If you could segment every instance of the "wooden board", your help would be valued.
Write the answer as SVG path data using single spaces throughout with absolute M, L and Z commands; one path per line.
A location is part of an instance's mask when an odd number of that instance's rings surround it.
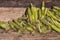
M 20 17 L 24 14 L 22 13 L 25 13 L 25 9 L 27 8 L 13 8 L 9 7 L 11 8 L 6 8 L 0 7 L 0 21 L 7 21 L 15 19 Z

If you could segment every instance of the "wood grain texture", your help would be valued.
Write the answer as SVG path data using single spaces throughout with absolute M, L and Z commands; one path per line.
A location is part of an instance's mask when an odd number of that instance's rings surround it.
M 1 7 L 0 10 L 0 21 L 7 21 L 18 18 L 22 16 L 23 14 L 24 12 L 25 14 L 25 8 L 5 8 Z

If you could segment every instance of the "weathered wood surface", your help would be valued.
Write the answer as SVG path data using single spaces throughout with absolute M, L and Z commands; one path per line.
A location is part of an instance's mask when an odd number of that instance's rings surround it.
M 9 7 L 11 8 L 6 8 L 0 7 L 0 21 L 7 21 L 18 18 L 22 16 L 23 14 L 24 12 L 25 14 L 25 9 L 27 8 L 13 8 Z
M 60 40 L 60 34 L 56 33 L 57 32 L 53 32 L 46 34 L 41 34 L 35 33 L 35 35 L 33 37 L 31 34 L 27 33 L 23 34 L 22 36 L 18 34 L 15 32 L 7 32 L 9 33 L 2 32 L 4 33 L 0 33 L 0 40 Z

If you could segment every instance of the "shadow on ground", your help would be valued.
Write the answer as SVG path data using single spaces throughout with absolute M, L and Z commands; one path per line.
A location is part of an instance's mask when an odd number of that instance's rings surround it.
M 43 1 L 39 0 L 27 0 L 29 1 L 25 0 L 0 0 L 0 7 L 24 7 L 24 8 L 29 6 L 30 3 L 34 4 L 35 6 L 40 7 L 41 6 L 41 2 Z M 59 1 L 53 0 L 45 0 L 46 6 L 46 7 L 50 7 L 54 5 L 59 6 L 60 6 L 59 3 L 60 5 L 60 1 L 58 0 Z

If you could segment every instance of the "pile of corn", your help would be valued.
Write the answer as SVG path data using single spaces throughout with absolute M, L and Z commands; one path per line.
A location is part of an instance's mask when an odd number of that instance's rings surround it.
M 50 9 L 45 7 L 45 4 L 43 0 L 42 3 L 41 8 L 38 8 L 38 9 L 33 5 L 31 4 L 26 10 L 25 14 L 20 18 L 16 19 L 6 22 L 0 22 L 0 28 L 6 31 L 8 30 L 12 30 L 17 32 L 20 33 L 25 33 L 23 32 L 27 31 L 33 34 L 37 32 L 40 33 L 47 33 L 53 31 L 53 30 L 60 33 L 60 8 L 56 6 L 52 6 L 54 7 L 50 10 Z

